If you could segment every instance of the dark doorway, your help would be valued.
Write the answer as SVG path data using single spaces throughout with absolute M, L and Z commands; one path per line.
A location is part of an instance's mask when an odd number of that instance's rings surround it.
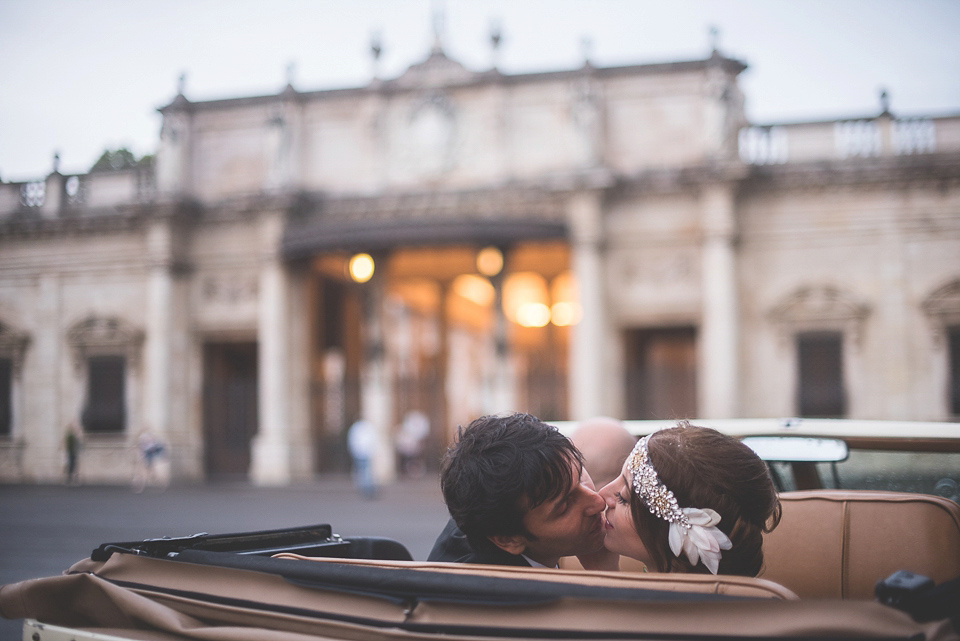
M 251 454 L 250 443 L 257 431 L 258 421 L 258 390 L 257 343 L 209 343 L 204 346 L 204 421 L 205 468 L 208 478 L 246 478 L 249 471 Z
M 674 327 L 627 330 L 625 338 L 626 350 L 626 399 L 627 419 L 668 419 L 691 418 L 697 416 L 696 397 L 696 333 L 694 327 Z
M 13 379 L 12 372 L 12 359 L 8 358 L 0 358 L 0 438 L 10 436 L 12 432 L 12 383 Z
M 798 366 L 798 386 L 797 395 L 798 415 L 802 417 L 843 418 L 846 412 L 846 400 L 843 382 L 842 344 L 843 337 L 841 332 L 820 331 L 799 333 L 796 338 Z

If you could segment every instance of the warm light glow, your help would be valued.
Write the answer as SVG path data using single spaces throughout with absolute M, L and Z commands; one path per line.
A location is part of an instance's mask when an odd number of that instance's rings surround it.
M 567 326 L 574 325 L 580 321 L 582 314 L 582 309 L 579 302 L 576 284 L 571 271 L 566 271 L 556 276 L 551 285 L 551 291 L 553 303 L 551 310 L 551 319 L 555 326 Z
M 561 327 L 575 325 L 580 319 L 581 310 L 578 304 L 574 302 L 557 302 L 552 305 L 551 310 L 551 320 L 554 325 Z
M 496 247 L 490 246 L 482 249 L 477 255 L 476 264 L 478 271 L 485 276 L 492 277 L 500 273 L 503 268 L 504 260 L 502 252 Z
M 516 322 L 524 327 L 544 327 L 551 321 L 551 311 L 544 303 L 528 302 L 520 305 L 517 311 L 517 315 Z
M 491 305 L 495 297 L 495 291 L 493 285 L 485 278 L 472 274 L 462 274 L 453 281 L 453 291 L 458 295 L 480 306 L 485 307 Z
M 546 282 L 543 276 L 534 272 L 517 272 L 508 275 L 504 282 L 503 293 L 503 311 L 509 321 L 528 327 L 540 327 L 549 322 L 550 310 Z M 546 315 L 546 322 L 539 322 Z M 525 307 L 530 305 L 539 307 Z
M 352 279 L 358 283 L 364 283 L 370 280 L 374 273 L 375 266 L 373 258 L 369 254 L 361 253 L 353 256 L 349 262 L 349 272 Z

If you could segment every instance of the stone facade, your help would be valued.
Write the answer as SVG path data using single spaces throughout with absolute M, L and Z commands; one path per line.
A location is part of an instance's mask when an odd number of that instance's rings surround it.
M 400 77 L 353 89 L 301 92 L 290 86 L 277 95 L 193 103 L 180 94 L 165 107 L 156 163 L 73 176 L 54 173 L 34 183 L 0 183 L 0 371 L 9 417 L 0 427 L 0 479 L 50 482 L 62 476 L 64 430 L 73 420 L 85 425 L 80 477 L 90 481 L 121 481 L 132 475 L 138 433 L 149 428 L 171 445 L 173 475 L 180 480 L 235 474 L 263 484 L 283 484 L 325 470 L 345 469 L 345 429 L 360 416 L 374 422 L 382 438 L 378 475 L 395 474 L 392 441 L 405 414 L 417 409 L 432 420 L 425 453 L 433 461 L 458 425 L 482 413 L 519 409 L 560 421 L 602 414 L 633 418 L 794 416 L 826 393 L 828 414 L 867 419 L 944 420 L 955 414 L 960 323 L 960 116 L 899 120 L 887 112 L 857 120 L 764 125 L 746 123 L 737 77 L 746 66 L 716 53 L 706 60 L 518 75 L 468 71 L 437 48 Z M 374 257 L 374 276 L 361 284 L 347 277 L 347 259 L 360 251 Z M 484 247 L 498 248 L 505 267 L 484 272 L 474 261 Z M 525 303 L 546 314 L 537 322 L 517 314 Z M 97 411 L 121 423 L 96 423 Z

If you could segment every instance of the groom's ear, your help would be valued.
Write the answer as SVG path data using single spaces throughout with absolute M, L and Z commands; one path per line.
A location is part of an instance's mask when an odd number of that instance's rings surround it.
M 492 535 L 487 537 L 494 545 L 507 552 L 514 555 L 518 555 L 524 552 L 527 547 L 527 539 L 521 535 L 513 535 L 509 536 L 499 535 Z

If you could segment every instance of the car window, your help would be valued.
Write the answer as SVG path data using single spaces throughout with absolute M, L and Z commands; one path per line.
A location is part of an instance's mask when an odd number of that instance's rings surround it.
M 937 495 L 960 503 L 960 453 L 946 452 L 907 452 L 852 449 L 847 460 L 837 463 L 815 463 L 822 486 L 829 489 L 877 490 L 923 493 Z M 771 472 L 778 480 L 785 492 L 797 489 L 791 463 L 769 462 Z

